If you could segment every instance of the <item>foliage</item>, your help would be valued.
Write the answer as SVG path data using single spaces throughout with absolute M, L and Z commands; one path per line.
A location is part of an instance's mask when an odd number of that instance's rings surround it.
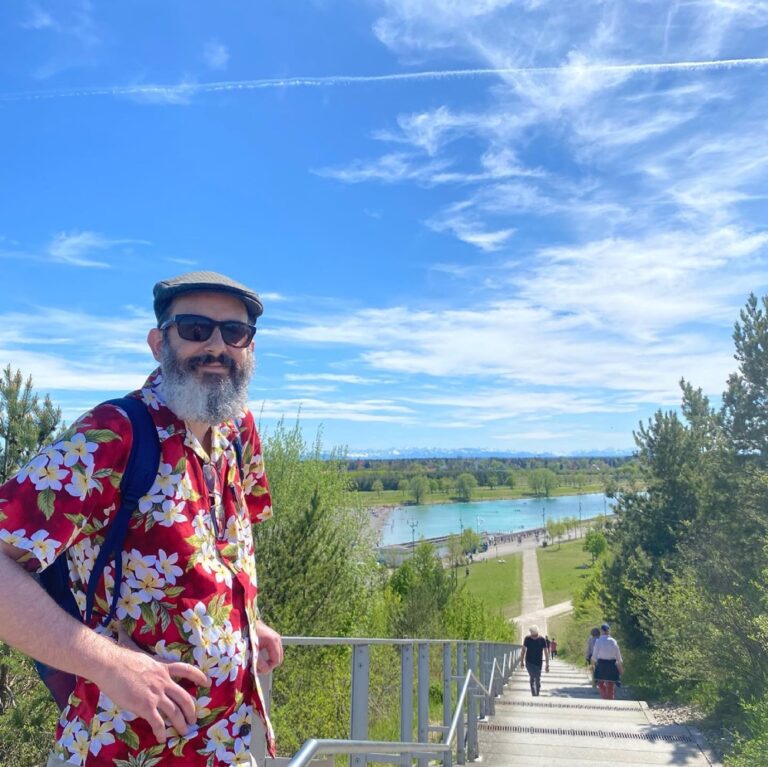
M 549 497 L 558 485 L 558 480 L 557 476 L 551 469 L 545 468 L 540 468 L 530 472 L 528 480 L 531 491 L 536 495 Z
M 411 480 L 409 486 L 410 493 L 416 504 L 421 504 L 425 498 L 430 493 L 431 488 L 429 479 L 423 475 L 419 475 Z
M 54 407 L 47 394 L 41 405 L 39 397 L 34 391 L 31 375 L 25 381 L 20 370 L 13 372 L 9 364 L 2 372 L 0 379 L 0 437 L 2 441 L 2 449 L 0 453 L 0 483 L 4 482 L 18 471 L 25 462 L 45 444 L 58 427 L 61 416 L 60 409 Z
M 593 563 L 608 550 L 608 543 L 605 534 L 600 530 L 596 528 L 592 528 L 586 534 L 583 545 L 583 550 L 591 554 Z
M 467 502 L 471 500 L 474 491 L 478 484 L 476 478 L 471 473 L 461 473 L 456 480 L 456 490 L 458 498 L 463 501 Z
M 47 690 L 40 681 L 31 660 L 0 642 L 0 764 L 20 765 L 44 762 L 50 749 L 58 711 Z M 24 463 L 48 441 L 59 425 L 61 414 L 60 409 L 54 407 L 47 394 L 42 402 L 34 391 L 31 376 L 24 380 L 21 371 L 12 372 L 10 365 L 3 370 L 0 379 L 0 436 L 2 443 L 0 454 L 0 482 L 4 482 L 18 471 Z
M 764 651 L 768 638 L 768 355 L 768 300 L 750 297 L 733 332 L 738 370 L 730 375 L 720 411 L 712 408 L 706 395 L 685 381 L 681 381 L 682 399 L 679 411 L 658 412 L 636 432 L 639 474 L 626 480 L 644 490 L 628 489 L 620 494 L 612 527 L 608 532 L 609 551 L 593 591 L 604 613 L 616 619 L 629 653 L 645 665 L 644 670 L 654 686 L 695 701 L 719 715 L 743 720 L 747 738 L 741 742 L 734 766 L 763 764 L 768 728 L 768 657 Z

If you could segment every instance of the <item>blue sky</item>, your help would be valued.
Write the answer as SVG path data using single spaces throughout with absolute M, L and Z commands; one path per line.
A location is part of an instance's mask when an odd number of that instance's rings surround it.
M 716 397 L 734 368 L 731 329 L 749 293 L 765 294 L 768 283 L 768 232 L 766 228 L 768 0 L 602 1 L 536 0 L 341 0 L 234 2 L 112 2 L 11 0 L 0 5 L 0 261 L 4 299 L 0 305 L 0 364 L 19 367 L 62 406 L 68 421 L 96 402 L 139 386 L 153 365 L 144 339 L 152 322 L 151 289 L 156 280 L 193 269 L 218 269 L 256 288 L 266 305 L 257 336 L 258 367 L 250 395 L 265 427 L 298 412 L 310 438 L 322 423 L 325 445 L 351 449 L 433 447 L 554 452 L 633 447 L 632 429 L 658 409 L 676 406 L 682 376 Z

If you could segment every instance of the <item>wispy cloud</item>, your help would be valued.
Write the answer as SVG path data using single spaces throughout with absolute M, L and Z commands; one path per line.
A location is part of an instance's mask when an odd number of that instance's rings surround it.
M 109 268 L 113 265 L 106 261 L 96 260 L 90 257 L 92 253 L 107 251 L 122 245 L 149 245 L 147 241 L 127 239 L 110 239 L 98 233 L 91 231 L 74 231 L 72 232 L 62 232 L 54 236 L 47 248 L 47 252 L 51 259 L 55 261 L 81 267 L 98 268 Z
M 228 48 L 217 39 L 213 39 L 206 42 L 203 52 L 203 57 L 206 63 L 211 69 L 218 70 L 225 70 L 228 64 L 230 56 Z

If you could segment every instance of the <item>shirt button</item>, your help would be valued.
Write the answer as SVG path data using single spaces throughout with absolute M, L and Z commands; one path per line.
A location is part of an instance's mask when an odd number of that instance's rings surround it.
M 251 726 L 248 724 L 246 724 L 240 727 L 239 734 L 241 736 L 245 736 L 249 735 L 251 730 Z

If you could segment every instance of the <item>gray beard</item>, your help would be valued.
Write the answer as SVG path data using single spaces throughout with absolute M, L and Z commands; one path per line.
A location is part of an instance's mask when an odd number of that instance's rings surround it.
M 235 361 L 226 355 L 215 357 L 204 355 L 181 361 L 167 342 L 162 345 L 161 360 L 162 378 L 160 389 L 165 403 L 181 420 L 212 425 L 236 418 L 245 410 L 248 394 L 248 385 L 254 369 L 254 356 L 250 351 L 242 367 L 238 367 Z M 229 372 L 223 375 L 207 373 L 202 375 L 195 372 L 199 365 L 215 359 L 229 367 Z

